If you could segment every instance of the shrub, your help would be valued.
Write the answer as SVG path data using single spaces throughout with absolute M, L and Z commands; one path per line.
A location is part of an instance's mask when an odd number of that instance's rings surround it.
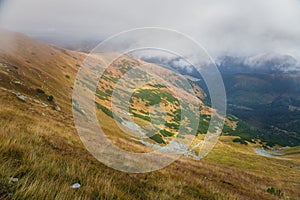
M 165 126 L 171 129 L 173 129 L 178 130 L 180 125 L 176 123 L 171 123 L 167 122 L 166 124 L 165 122 Z
M 174 135 L 173 133 L 168 131 L 164 129 L 165 130 L 160 130 L 160 133 L 165 137 L 170 137 Z
M 283 192 L 282 194 L 281 190 L 277 189 L 273 188 L 275 187 L 271 187 L 267 189 L 267 192 L 273 195 L 279 196 L 283 196 Z
M 234 141 L 232 142 L 239 143 L 244 145 L 248 145 L 247 141 L 246 141 L 242 138 L 236 138 L 232 140 Z
M 42 89 L 38 88 L 37 87 L 36 92 L 41 94 L 45 94 L 45 93 Z
M 160 144 L 166 144 L 164 140 L 162 139 L 161 135 L 157 134 L 154 135 L 149 137 L 151 139 Z
M 50 102 L 54 102 L 54 97 L 51 95 L 47 97 L 47 100 Z
M 96 105 L 98 109 L 102 110 L 102 112 L 103 112 L 108 116 L 118 121 L 119 122 L 123 121 L 122 120 L 120 117 L 116 116 L 114 116 L 112 111 L 106 107 L 102 105 L 97 102 L 96 101 Z
M 141 115 L 134 112 L 130 112 L 132 113 L 134 117 L 142 119 L 146 121 L 150 121 L 149 122 L 151 121 L 151 118 L 148 116 Z

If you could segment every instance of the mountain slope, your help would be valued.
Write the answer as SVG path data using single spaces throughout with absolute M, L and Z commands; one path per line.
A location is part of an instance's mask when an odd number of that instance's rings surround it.
M 287 198 L 296 199 L 299 195 L 298 187 L 300 183 L 298 166 L 300 166 L 297 151 L 287 157 L 274 158 L 264 157 L 255 154 L 252 147 L 258 147 L 258 143 L 245 145 L 231 142 L 236 137 L 223 136 L 209 156 L 200 161 L 184 158 L 178 160 L 164 169 L 146 174 L 129 174 L 116 171 L 105 166 L 92 157 L 83 146 L 77 134 L 73 124 L 72 113 L 71 90 L 76 72 L 84 59 L 86 54 L 61 49 L 35 41 L 23 35 L 1 30 L 0 45 L 0 133 L 0 199 L 7 199 L 153 199 L 272 199 Z M 144 151 L 146 148 L 137 143 L 128 143 L 126 138 L 120 137 L 121 133 L 114 124 L 112 118 L 99 109 L 98 114 L 103 122 L 103 127 L 112 140 L 130 151 Z M 103 65 L 105 57 L 95 56 L 94 65 Z M 75 190 L 70 187 L 73 183 L 80 183 L 81 187 Z M 276 193 L 270 193 L 271 188 L 275 188 Z M 143 97 L 136 93 L 136 98 Z
M 300 113 L 298 109 L 300 106 L 300 92 L 298 86 L 300 82 L 300 76 L 296 74 L 240 74 L 232 75 L 228 74 L 223 76 L 228 96 L 229 112 L 235 115 L 256 127 L 258 127 L 269 133 L 270 138 L 274 138 L 273 142 L 288 146 L 293 145 L 300 145 L 300 138 L 299 125 Z M 278 137 L 276 142 L 275 137 Z

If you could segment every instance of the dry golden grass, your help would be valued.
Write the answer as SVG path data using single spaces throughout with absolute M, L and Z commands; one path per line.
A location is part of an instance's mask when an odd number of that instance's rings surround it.
M 154 172 L 143 174 L 129 174 L 116 171 L 105 166 L 96 160 L 85 150 L 73 127 L 57 120 L 58 111 L 45 108 L 48 116 L 42 117 L 39 112 L 33 113 L 27 108 L 27 104 L 18 100 L 9 93 L 0 91 L 1 98 L 0 105 L 6 105 L 0 108 L 0 164 L 0 181 L 1 187 L 0 194 L 3 199 L 127 199 L 273 199 L 280 198 L 266 192 L 267 188 L 272 187 L 280 189 L 283 193 L 282 198 L 298 199 L 299 193 L 299 170 L 289 167 L 293 165 L 300 165 L 299 161 L 267 158 L 256 155 L 252 152 L 250 147 L 232 143 L 230 137 L 223 137 L 214 150 L 208 157 L 201 161 L 196 161 L 189 159 L 181 159 L 164 169 Z M 110 135 L 114 135 L 115 126 L 108 123 L 103 127 L 106 131 L 111 131 Z M 83 185 L 78 189 L 70 189 L 71 184 L 79 182 Z M 10 177 L 16 177 L 20 180 L 15 183 L 9 183 Z M 100 116 L 109 121 L 109 117 L 100 112 Z M 125 140 L 119 137 L 117 138 L 125 144 Z
M 299 157 L 295 154 L 278 159 L 259 156 L 254 153 L 251 145 L 247 146 L 232 143 L 232 137 L 221 137 L 215 148 L 204 160 L 198 161 L 183 158 L 161 170 L 143 174 L 129 174 L 110 169 L 98 161 L 85 149 L 78 136 L 73 125 L 71 106 L 71 89 L 78 66 L 86 55 L 52 47 L 29 39 L 18 34 L 15 44 L 18 44 L 13 54 L 9 54 L 0 46 L 0 62 L 6 64 L 0 68 L 0 86 L 38 99 L 35 89 L 42 87 L 47 94 L 54 96 L 62 111 L 53 110 L 52 106 L 44 108 L 33 102 L 17 100 L 16 96 L 7 91 L 0 89 L 0 199 L 128 199 L 244 199 L 296 199 L 300 196 L 299 187 L 300 182 Z M 141 152 L 148 150 L 134 142 L 128 143 L 128 137 L 118 130 L 115 124 L 111 123 L 112 119 L 100 112 L 98 116 L 110 123 L 103 123 L 103 128 L 112 140 L 126 150 Z M 274 195 L 267 192 L 270 186 L 282 191 L 281 195 Z M 69 187 L 76 182 L 80 182 L 82 187 L 78 189 L 73 189 Z M 14 183 L 10 182 L 12 176 L 20 180 Z M 95 59 L 104 62 L 104 58 L 94 55 Z M 21 81 L 24 85 L 13 84 L 15 80 Z M 97 64 L 96 60 L 93 66 Z

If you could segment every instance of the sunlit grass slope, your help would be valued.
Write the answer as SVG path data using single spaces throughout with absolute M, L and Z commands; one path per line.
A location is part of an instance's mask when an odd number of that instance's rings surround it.
M 17 54 L 12 54 L 13 51 L 0 48 L 0 193 L 0 199 L 136 199 L 260 199 L 298 199 L 299 195 L 300 173 L 300 161 L 296 150 L 286 150 L 289 155 L 276 158 L 263 157 L 254 153 L 253 148 L 256 144 L 242 145 L 231 141 L 235 138 L 228 136 L 222 136 L 214 149 L 205 159 L 198 161 L 186 158 L 182 158 L 162 170 L 143 174 L 129 174 L 110 169 L 94 158 L 90 154 L 84 147 L 74 127 L 71 109 L 71 89 L 75 74 L 85 55 L 55 48 L 48 45 L 36 42 L 22 35 L 17 35 Z M 98 118 L 107 134 L 114 143 L 127 150 L 141 152 L 149 150 L 135 142 L 128 143 L 128 139 L 117 127 L 112 118 L 98 109 Z M 77 189 L 70 188 L 73 183 L 80 183 L 81 187 Z M 28 99 L 22 100 L 15 92 L 25 95 Z

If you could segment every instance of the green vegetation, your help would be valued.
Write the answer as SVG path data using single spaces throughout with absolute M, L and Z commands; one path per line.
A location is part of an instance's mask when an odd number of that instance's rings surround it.
M 154 90 L 146 89 L 142 89 L 144 90 L 140 90 L 132 96 L 135 98 L 138 98 L 148 102 L 146 105 L 147 106 L 152 106 L 160 103 L 161 101 L 161 97 L 156 93 L 154 93 Z
M 200 134 L 206 134 L 208 130 L 210 121 L 210 117 L 211 119 L 210 115 L 201 115 L 200 118 L 199 122 L 198 131 L 196 131 Z
M 31 48 L 18 48 L 18 59 L 1 54 L 1 63 L 17 63 L 21 72 L 41 72 L 41 79 L 34 76 L 19 77 L 22 73 L 16 74 L 11 71 L 7 73 L 0 70 L 1 82 L 1 87 L 9 89 L 0 91 L 0 199 L 74 199 L 78 200 L 101 199 L 132 200 L 173 199 L 214 199 L 218 200 L 239 199 L 251 199 L 255 200 L 268 199 L 299 199 L 299 158 L 296 149 L 282 150 L 291 153 L 288 157 L 269 158 L 258 155 L 253 152 L 253 146 L 250 142 L 247 146 L 233 144 L 231 136 L 221 136 L 214 148 L 205 158 L 200 161 L 187 158 L 180 158 L 163 169 L 141 174 L 134 174 L 117 171 L 108 167 L 93 157 L 86 149 L 77 133 L 72 117 L 71 90 L 71 82 L 64 78 L 59 80 L 55 79 L 63 74 L 70 74 L 70 77 L 74 77 L 75 73 L 73 66 L 83 58 L 82 53 L 71 52 L 68 57 L 68 51 L 64 50 L 66 55 L 50 46 L 43 44 L 37 43 L 19 34 L 15 34 L 18 47 L 29 43 L 38 53 L 33 60 L 30 56 Z M 97 116 L 103 130 L 111 142 L 120 148 L 130 152 L 145 153 L 151 149 L 131 139 L 131 135 L 126 134 L 115 124 L 110 108 L 100 100 L 102 106 L 97 106 Z M 21 93 L 31 98 L 43 97 L 46 102 L 47 94 L 40 94 L 32 88 L 33 83 L 44 87 L 55 96 L 61 107 L 61 112 L 29 102 L 20 101 L 10 90 Z M 164 144 L 164 135 L 160 132 L 152 137 L 153 142 Z M 14 80 L 23 80 L 24 86 L 18 86 L 7 84 L 9 79 Z M 126 57 L 133 62 L 123 63 L 130 66 L 139 63 L 132 58 Z M 70 186 L 77 182 L 81 183 L 81 187 L 73 190 Z M 85 137 L 86 141 L 93 141 L 94 137 L 86 133 Z M 112 89 L 113 84 L 108 82 L 103 89 Z M 141 109 L 147 112 L 146 108 L 137 107 L 133 111 L 138 113 Z M 99 63 L 106 59 L 104 54 Z M 92 62 L 89 66 L 94 66 L 96 62 Z M 51 60 L 44 61 L 45 56 Z M 174 131 L 165 127 L 166 131 Z M 17 182 L 11 179 L 17 177 Z M 165 70 L 166 74 L 172 73 Z M 47 79 L 47 84 L 42 82 Z M 119 103 L 124 106 L 124 101 Z M 53 55 L 49 57 L 49 52 Z M 27 64 L 29 59 L 31 64 Z M 82 82 L 79 86 L 83 86 Z M 90 85 L 92 84 L 85 80 Z
M 109 109 L 104 106 L 103 106 L 100 104 L 96 102 L 96 104 L 97 108 L 102 110 L 104 113 L 113 118 L 113 114 Z
M 112 118 L 113 118 L 118 121 L 120 122 L 123 120 L 117 116 L 114 116 L 112 111 L 106 107 L 102 105 L 97 102 L 95 102 L 96 105 L 98 109 L 102 110 L 105 114 Z
M 236 138 L 232 140 L 234 141 L 232 142 L 239 143 L 244 145 L 248 145 L 247 141 L 246 141 L 242 138 Z
M 131 114 L 135 117 L 142 119 L 149 122 L 151 121 L 151 118 L 148 116 L 142 115 L 135 112 L 131 112 Z
M 223 132 L 229 135 L 235 136 L 239 136 L 244 140 L 251 142 L 256 139 L 259 139 L 264 142 L 269 146 L 273 146 L 276 144 L 278 144 L 282 146 L 287 146 L 291 145 L 293 140 L 295 141 L 299 141 L 300 143 L 300 139 L 297 139 L 297 137 L 290 138 L 292 137 L 286 134 L 279 134 L 275 132 L 271 133 L 265 130 L 252 126 L 241 120 L 239 120 L 237 126 L 238 127 L 234 130 L 226 125 L 224 127 Z
M 166 122 L 165 125 L 167 127 L 174 130 L 178 130 L 180 126 L 178 123 Z
M 273 188 L 275 187 L 271 187 L 267 189 L 267 192 L 273 195 L 280 196 L 280 197 L 283 196 L 283 192 L 282 194 L 281 190 L 277 189 Z
M 105 92 L 103 92 L 102 87 L 100 90 L 97 86 L 96 91 L 96 96 L 101 99 L 104 100 L 108 100 L 109 95 Z
M 229 103 L 228 112 L 235 115 L 245 122 L 257 128 L 259 133 L 253 133 L 258 137 L 272 145 L 278 144 L 284 146 L 296 146 L 300 145 L 300 111 L 292 111 L 288 108 L 291 105 L 296 107 L 300 107 L 299 96 L 300 98 L 299 81 L 299 77 L 288 74 L 250 74 L 229 74 L 223 75 L 225 86 L 227 91 L 228 103 Z
M 54 97 L 51 95 L 47 97 L 47 99 L 48 101 L 53 103 L 54 101 Z
M 160 133 L 165 137 L 169 137 L 174 136 L 174 133 L 168 131 L 164 129 L 165 130 L 160 130 Z
M 173 121 L 177 122 L 178 124 L 181 120 L 181 109 L 176 109 L 174 113 L 172 114 L 174 114 Z
M 38 89 L 37 87 L 36 92 L 40 94 L 45 94 L 44 90 L 43 90 L 39 88 Z
M 139 112 L 148 116 L 149 116 L 149 112 L 147 112 L 143 110 L 139 110 Z
M 157 134 L 156 134 L 149 136 L 149 138 L 156 142 L 160 144 L 166 144 L 164 140 L 162 139 L 161 135 Z
M 131 97 L 133 98 L 137 98 L 147 102 L 146 105 L 147 106 L 151 106 L 156 105 L 163 101 L 165 98 L 166 102 L 173 103 L 178 103 L 178 101 L 171 93 L 157 89 L 141 89 L 143 90 L 139 90 Z

